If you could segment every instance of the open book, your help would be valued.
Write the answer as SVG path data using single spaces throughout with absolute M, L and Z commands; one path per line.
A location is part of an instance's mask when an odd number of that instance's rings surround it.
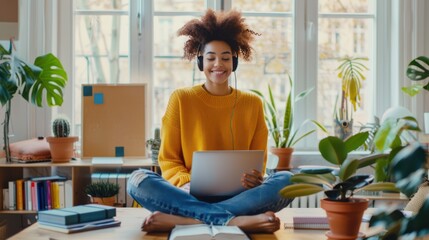
M 212 226 L 204 224 L 195 224 L 193 225 L 176 225 L 172 231 L 169 236 L 169 240 L 194 240 L 192 239 L 199 240 L 225 239 L 236 240 L 251 240 L 241 229 L 236 226 Z

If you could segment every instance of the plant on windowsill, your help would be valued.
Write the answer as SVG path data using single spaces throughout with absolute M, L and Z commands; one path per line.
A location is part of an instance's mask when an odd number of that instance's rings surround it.
M 74 156 L 74 143 L 78 140 L 78 136 L 69 136 L 70 132 L 70 123 L 68 119 L 64 116 L 56 117 L 52 123 L 52 131 L 54 136 L 50 136 L 46 137 L 46 139 L 50 146 L 51 155 L 53 163 L 60 163 L 69 162 Z
M 312 123 L 324 132 L 327 133 L 327 131 L 320 123 L 315 120 L 307 120 L 297 127 L 294 125 L 293 112 L 293 104 L 308 95 L 312 89 L 306 90 L 297 95 L 294 101 L 292 101 L 292 90 L 287 93 L 284 114 L 282 115 L 276 105 L 270 85 L 268 83 L 268 100 L 259 90 L 250 90 L 257 94 L 262 100 L 264 104 L 265 120 L 268 126 L 269 131 L 274 142 L 274 146 L 269 150 L 280 158 L 277 167 L 278 170 L 284 170 L 291 169 L 290 161 L 293 150 L 293 146 L 303 139 L 317 130 L 315 129 L 310 130 L 301 134 L 300 131 L 307 123 Z M 288 75 L 291 90 L 293 84 L 291 77 Z
M 120 188 L 118 184 L 116 184 L 106 181 L 102 181 L 100 182 L 91 183 L 85 187 L 85 193 L 90 197 L 91 201 L 91 203 L 104 204 L 102 205 L 114 206 L 116 196 L 118 193 Z
M 151 150 L 151 158 L 153 163 L 157 164 L 158 162 L 158 158 L 160 146 L 161 145 L 160 130 L 161 129 L 157 128 L 154 131 L 154 137 L 146 141 L 146 147 Z
M 347 158 L 349 152 L 357 149 L 364 144 L 368 137 L 368 132 L 361 132 L 347 138 L 345 141 L 335 136 L 329 136 L 323 139 L 319 143 L 319 150 L 323 158 L 330 163 L 339 166 L 338 176 L 328 169 L 322 172 L 314 173 L 307 171 L 296 174 L 290 178 L 294 184 L 287 186 L 280 191 L 281 195 L 286 198 L 292 198 L 310 195 L 323 191 L 327 197 L 321 200 L 321 206 L 327 213 L 329 221 L 330 231 L 326 233 L 329 238 L 338 239 L 340 235 L 345 239 L 355 239 L 358 237 L 360 224 L 362 219 L 363 213 L 368 208 L 368 199 L 357 198 L 353 197 L 354 193 L 362 190 L 371 191 L 379 191 L 383 190 L 398 191 L 394 183 L 382 182 L 372 183 L 375 178 L 371 175 L 357 175 L 356 173 L 359 168 L 369 166 L 375 163 L 381 157 L 378 155 L 373 155 L 359 159 Z
M 11 161 L 9 139 L 9 131 L 11 112 L 11 101 L 16 94 L 20 95 L 27 101 L 39 107 L 43 107 L 43 96 L 45 95 L 46 102 L 49 107 L 56 106 L 61 106 L 63 102 L 63 90 L 67 82 L 67 75 L 59 59 L 50 53 L 36 58 L 33 64 L 28 64 L 17 57 L 14 51 L 14 45 L 11 39 L 9 50 L 7 50 L 0 44 L 0 104 L 5 107 L 5 115 L 3 123 L 3 131 L 4 149 L 7 163 Z
M 363 61 L 367 61 L 368 59 L 359 57 L 355 58 L 351 57 L 346 57 L 341 59 L 340 60 L 340 64 L 337 69 L 338 73 L 338 78 L 340 78 L 342 82 L 341 87 L 341 93 L 340 106 L 338 110 L 334 112 L 334 126 L 335 136 L 344 139 L 353 134 L 352 132 L 353 124 L 353 119 L 352 115 L 359 105 L 361 101 L 360 90 L 362 86 L 362 82 L 366 79 L 363 72 L 369 69 L 364 65 Z M 352 105 L 353 109 L 350 109 L 350 104 Z M 334 107 L 337 108 L 337 102 Z

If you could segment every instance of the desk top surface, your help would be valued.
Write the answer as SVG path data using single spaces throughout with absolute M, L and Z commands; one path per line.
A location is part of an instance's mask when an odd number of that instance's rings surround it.
M 121 221 L 121 226 L 72 234 L 67 234 L 41 229 L 38 228 L 38 224 L 36 223 L 10 238 L 14 240 L 21 239 L 32 239 L 36 240 L 41 239 L 112 239 L 132 239 L 163 240 L 167 239 L 167 233 L 147 233 L 140 230 L 141 225 L 144 220 L 150 213 L 149 211 L 143 208 L 117 208 L 117 219 Z M 289 228 L 284 228 L 285 223 L 288 225 L 292 223 L 292 216 L 326 216 L 325 211 L 320 208 L 286 208 L 276 214 L 282 221 L 281 229 L 272 234 L 252 234 L 252 239 L 257 240 L 282 239 L 318 240 L 326 240 L 326 236 L 324 234 L 327 230 L 300 230 Z M 367 224 L 362 224 L 361 228 L 365 229 Z M 370 208 L 366 212 L 372 212 L 375 210 Z

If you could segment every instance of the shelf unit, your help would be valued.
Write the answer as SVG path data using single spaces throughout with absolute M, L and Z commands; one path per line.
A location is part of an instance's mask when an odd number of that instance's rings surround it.
M 91 173 L 93 172 L 94 166 L 91 158 L 80 159 L 72 160 L 67 163 L 53 163 L 49 162 L 31 163 L 7 163 L 3 157 L 0 161 L 0 183 L 1 189 L 8 187 L 8 182 L 10 181 L 24 178 L 24 169 L 29 168 L 48 168 L 52 169 L 53 167 L 70 168 L 71 170 L 71 175 L 73 194 L 73 205 L 87 204 L 88 198 L 82 189 L 91 182 Z M 152 171 L 159 172 L 159 166 L 153 163 L 150 158 L 124 157 L 123 160 L 123 164 L 106 166 L 120 168 L 132 168 L 149 167 Z M 36 211 L 6 210 L 1 209 L 0 214 L 17 214 L 36 213 Z M 3 191 L 0 191 L 0 206 L 2 209 L 3 203 Z M 101 165 L 97 165 L 99 168 Z

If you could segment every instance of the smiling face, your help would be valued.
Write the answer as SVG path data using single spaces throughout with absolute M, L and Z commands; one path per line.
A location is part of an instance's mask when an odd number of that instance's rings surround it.
M 206 77 L 206 81 L 205 86 L 208 91 L 213 92 L 210 90 L 217 90 L 214 92 L 218 92 L 222 90 L 228 91 L 225 93 L 229 93 L 228 78 L 232 71 L 233 63 L 232 59 L 233 55 L 231 48 L 226 42 L 220 41 L 215 40 L 210 42 L 205 45 L 203 55 L 203 70 Z

